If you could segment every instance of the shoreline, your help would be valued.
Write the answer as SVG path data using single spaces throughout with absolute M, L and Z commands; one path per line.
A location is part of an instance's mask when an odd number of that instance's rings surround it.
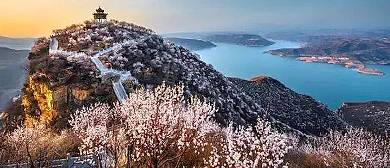
M 360 68 L 356 71 L 359 73 L 370 75 L 380 76 L 384 76 L 385 75 L 384 73 L 377 70 L 378 69 L 364 68 Z
M 270 50 L 264 52 L 272 55 L 276 55 L 280 57 L 293 57 L 297 60 L 308 63 L 323 63 L 327 64 L 340 65 L 346 68 L 353 68 L 357 69 L 357 72 L 361 74 L 371 75 L 376 76 L 383 76 L 386 74 L 376 69 L 366 67 L 366 65 L 359 61 L 355 60 L 352 59 L 346 56 L 333 57 L 329 56 L 308 55 L 304 55 L 294 56 L 285 55 L 282 53 L 276 53 Z

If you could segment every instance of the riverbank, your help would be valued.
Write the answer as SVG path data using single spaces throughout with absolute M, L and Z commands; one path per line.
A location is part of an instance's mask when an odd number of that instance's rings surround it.
M 384 76 L 385 74 L 382 72 L 376 69 L 368 68 L 361 62 L 356 60 L 351 59 L 347 57 L 338 57 L 324 56 L 306 55 L 302 55 L 295 59 L 309 63 L 322 63 L 338 65 L 342 65 L 343 67 L 350 68 L 356 68 L 359 73 L 363 74 L 380 76 Z
M 363 74 L 374 75 L 378 76 L 382 76 L 386 75 L 384 73 L 377 70 L 378 69 L 364 68 L 360 68 L 356 71 Z

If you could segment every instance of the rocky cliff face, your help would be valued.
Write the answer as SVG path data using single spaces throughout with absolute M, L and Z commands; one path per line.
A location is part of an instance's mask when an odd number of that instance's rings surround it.
M 286 87 L 278 81 L 269 77 L 262 76 L 251 79 L 251 81 L 235 78 L 230 78 L 229 80 L 236 84 L 240 91 L 251 97 L 256 103 L 260 103 L 262 108 L 273 118 L 297 130 L 299 130 L 305 133 L 315 135 L 321 135 L 327 133 L 331 129 L 342 130 L 346 128 L 347 124 L 342 120 L 332 111 L 311 97 L 306 95 L 299 94 Z
M 235 124 L 243 125 L 255 123 L 257 118 L 265 115 L 263 101 L 269 106 L 277 107 L 283 106 L 274 110 L 275 118 L 281 121 L 275 121 L 291 129 L 290 125 L 294 128 L 310 134 L 319 134 L 328 128 L 338 128 L 343 125 L 337 122 L 326 108 L 314 103 L 314 100 L 303 101 L 299 96 L 291 97 L 280 103 L 276 101 L 267 101 L 266 97 L 260 99 L 243 90 L 243 83 L 239 83 L 222 75 L 211 66 L 201 61 L 198 56 L 184 48 L 176 46 L 166 41 L 148 29 L 123 22 L 112 21 L 105 23 L 87 21 L 83 24 L 73 25 L 61 30 L 55 30 L 52 39 L 44 38 L 40 39 L 32 49 L 29 58 L 29 78 L 23 90 L 24 94 L 21 101 L 24 112 L 25 125 L 42 124 L 50 125 L 55 128 L 60 129 L 67 126 L 67 121 L 74 110 L 97 102 L 105 102 L 112 103 L 118 100 L 114 93 L 113 82 L 120 80 L 128 94 L 138 87 L 152 88 L 163 83 L 172 84 L 184 84 L 186 97 L 197 96 L 216 105 L 218 111 L 215 115 L 216 121 L 225 126 L 231 121 Z M 119 73 L 102 73 L 90 59 L 96 56 L 106 69 L 111 71 L 126 72 L 130 74 L 123 80 Z M 309 109 L 298 110 L 291 112 L 287 106 L 306 102 Z M 281 91 L 273 88 L 268 91 L 271 100 L 279 100 Z M 51 42 L 55 38 L 58 42 L 58 50 L 49 50 Z M 306 120 L 293 120 L 303 116 L 309 118 Z M 308 122 L 311 116 L 315 116 L 313 122 Z M 286 117 L 282 113 L 292 113 Z M 297 104 L 295 108 L 302 107 Z M 324 110 L 327 114 L 322 114 Z

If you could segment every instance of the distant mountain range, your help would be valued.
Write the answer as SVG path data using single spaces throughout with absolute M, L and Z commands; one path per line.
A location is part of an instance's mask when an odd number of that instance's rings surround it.
M 16 96 L 19 94 L 25 80 L 27 73 L 25 69 L 27 62 L 28 50 L 15 50 L 3 47 L 0 47 L 0 111 L 4 109 L 7 105 L 9 103 L 12 101 L 12 97 Z
M 197 34 L 191 33 L 193 34 L 180 34 L 176 35 L 179 37 L 172 37 L 172 36 L 165 38 L 167 40 L 178 45 L 185 47 L 193 51 L 198 51 L 204 49 L 215 47 L 216 45 L 211 42 L 219 43 L 223 43 L 253 47 L 257 47 L 268 46 L 274 44 L 274 42 L 265 39 L 258 35 L 248 34 L 231 33 L 217 34 Z M 190 38 L 186 38 L 189 36 L 190 36 Z M 202 39 L 203 40 L 198 40 L 198 39 Z
M 252 47 L 257 47 L 268 46 L 274 44 L 274 42 L 267 40 L 258 35 L 246 34 L 220 34 L 218 35 L 212 35 L 204 37 L 203 39 L 209 41 L 219 43 L 225 43 L 239 45 L 247 46 Z
M 12 38 L 0 36 L 0 112 L 12 101 L 12 97 L 16 96 L 20 94 L 20 90 L 22 87 L 27 73 L 25 69 L 26 68 L 28 53 L 31 48 L 34 44 L 36 40 L 35 38 Z
M 216 47 L 216 45 L 211 42 L 207 41 L 199 40 L 195 39 L 181 38 L 164 38 L 164 39 L 169 41 L 177 45 L 182 46 L 188 49 L 193 51 L 197 51 L 210 48 Z
M 340 29 L 324 29 L 322 30 L 304 30 L 296 31 L 298 30 L 283 31 L 279 31 L 264 33 L 263 37 L 270 39 L 280 40 L 295 41 L 306 43 L 310 43 L 323 42 L 331 40 L 349 39 L 364 38 L 377 39 L 390 38 L 390 29 L 378 29 L 368 30 Z
M 1 36 L 0 37 L 0 47 L 5 47 L 18 50 L 30 50 L 36 40 L 35 38 L 12 38 Z

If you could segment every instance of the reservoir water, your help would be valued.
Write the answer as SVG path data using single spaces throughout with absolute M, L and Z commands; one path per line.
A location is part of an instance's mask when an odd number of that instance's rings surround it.
M 281 48 L 297 48 L 301 44 L 292 42 L 274 40 L 276 44 L 265 47 L 249 47 L 226 44 L 216 44 L 217 47 L 205 50 L 197 51 L 203 61 L 212 65 L 217 70 L 230 77 L 237 77 L 245 79 L 249 79 L 261 75 L 272 77 L 280 81 L 288 87 L 299 93 L 310 95 L 327 106 L 332 109 L 336 109 L 344 102 L 388 101 L 390 101 L 390 66 L 380 65 L 373 65 L 369 67 L 378 69 L 386 74 L 385 76 L 372 76 L 363 74 L 359 74 L 356 70 L 345 68 L 339 65 L 334 65 L 318 63 L 306 63 L 290 58 L 283 58 L 262 52 L 269 50 Z

